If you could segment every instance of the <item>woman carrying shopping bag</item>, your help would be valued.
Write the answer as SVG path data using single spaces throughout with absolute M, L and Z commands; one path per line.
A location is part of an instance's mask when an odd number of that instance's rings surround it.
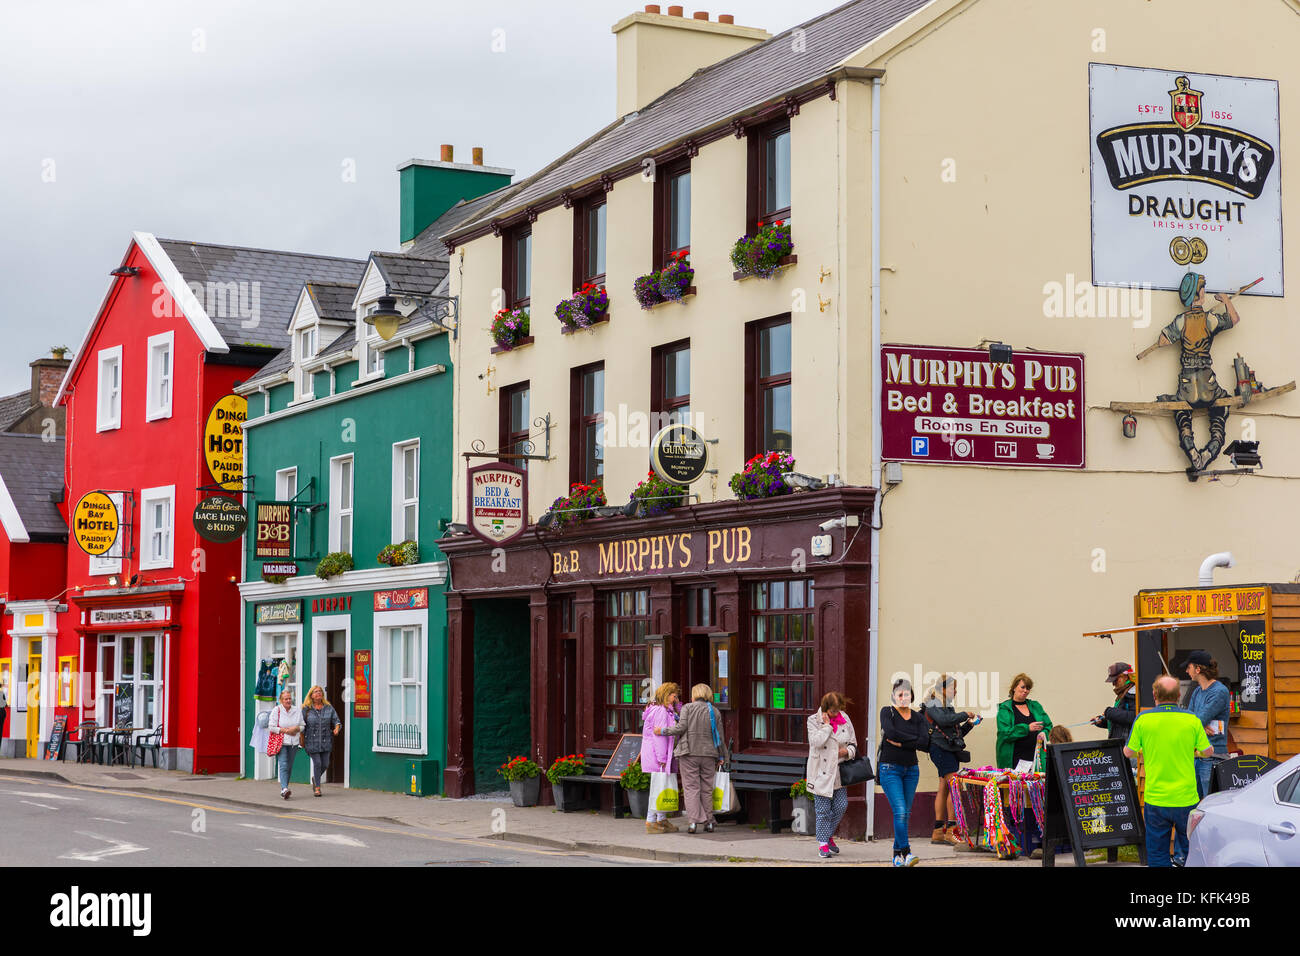
M 640 758 L 642 770 L 652 775 L 658 773 L 675 775 L 679 770 L 674 750 L 675 737 L 658 734 L 659 729 L 677 725 L 681 708 L 680 701 L 680 687 L 675 683 L 668 682 L 660 685 L 643 714 L 643 726 Z M 666 812 L 656 809 L 656 803 L 652 800 L 647 814 L 646 833 L 676 832 L 678 828 L 669 821 Z
M 806 771 L 807 789 L 813 794 L 819 855 L 824 859 L 840 852 L 833 839 L 834 833 L 847 809 L 848 799 L 840 777 L 840 762 L 856 759 L 857 743 L 853 726 L 844 710 L 850 702 L 842 693 L 830 692 L 823 696 L 819 710 L 807 719 L 809 754 Z
M 282 798 L 288 800 L 292 794 L 289 785 L 295 756 L 299 746 L 303 720 L 302 710 L 294 703 L 292 692 L 287 688 L 281 693 L 279 702 L 271 712 L 268 724 L 269 737 L 273 740 L 276 735 L 281 735 L 278 753 L 272 754 L 278 758 L 278 771 Z
M 683 791 L 683 808 L 689 821 L 688 832 L 695 835 L 701 826 L 707 832 L 713 832 L 716 824 L 713 806 L 713 795 L 716 775 L 729 755 L 723 740 L 723 724 L 721 715 L 712 703 L 713 693 L 709 685 L 701 683 L 691 687 L 692 702 L 683 708 L 678 723 L 670 728 L 658 727 L 655 734 L 678 737 L 675 753 L 680 763 Z
M 340 732 L 342 723 L 333 707 L 325 697 L 322 686 L 314 685 L 308 692 L 302 706 L 304 746 L 311 760 L 313 793 L 317 797 L 322 796 L 321 783 L 329 766 L 332 738 Z

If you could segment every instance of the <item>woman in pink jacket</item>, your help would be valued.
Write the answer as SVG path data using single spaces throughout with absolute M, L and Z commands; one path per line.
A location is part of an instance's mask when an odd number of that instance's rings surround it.
M 643 714 L 643 737 L 640 758 L 642 770 L 646 773 L 664 772 L 678 773 L 678 765 L 673 753 L 675 737 L 658 735 L 657 729 L 673 727 L 677 722 L 680 709 L 680 689 L 677 684 L 669 682 L 660 685 L 655 693 L 653 702 L 647 706 Z M 650 808 L 647 818 L 646 833 L 676 832 L 678 828 L 669 821 L 665 813 Z

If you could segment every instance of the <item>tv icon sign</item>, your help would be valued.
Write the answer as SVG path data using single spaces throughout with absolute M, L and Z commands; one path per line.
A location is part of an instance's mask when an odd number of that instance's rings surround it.
M 995 441 L 995 457 L 1000 458 L 1017 458 L 1016 443 L 1012 441 Z
M 929 437 L 914 436 L 911 441 L 911 453 L 913 457 L 929 457 Z

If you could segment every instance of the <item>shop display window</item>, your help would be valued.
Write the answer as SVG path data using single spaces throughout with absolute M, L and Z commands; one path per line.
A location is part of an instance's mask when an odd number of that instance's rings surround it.
M 640 731 L 641 723 L 643 686 L 650 683 L 648 632 L 650 621 L 648 589 L 613 591 L 604 596 L 604 635 L 605 729 L 610 735 Z
M 750 668 L 750 736 L 753 741 L 796 744 L 806 743 L 806 717 L 818 705 L 813 693 L 814 665 L 814 614 L 813 583 L 811 579 L 758 582 L 752 585 L 747 648 Z

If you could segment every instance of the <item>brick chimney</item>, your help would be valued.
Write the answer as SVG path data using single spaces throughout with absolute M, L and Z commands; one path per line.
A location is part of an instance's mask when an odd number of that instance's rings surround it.
M 706 11 L 698 11 L 688 18 L 682 6 L 669 6 L 665 15 L 658 4 L 648 4 L 645 11 L 631 14 L 612 26 L 617 44 L 617 115 L 622 116 L 640 109 L 702 68 L 708 66 L 771 37 L 769 33 L 760 29 L 735 25 L 732 15 L 723 14 L 714 22 Z
M 33 404 L 38 404 L 47 408 L 51 408 L 71 361 L 71 358 L 58 358 L 50 357 L 39 359 L 31 363 L 32 374 L 31 395 Z

